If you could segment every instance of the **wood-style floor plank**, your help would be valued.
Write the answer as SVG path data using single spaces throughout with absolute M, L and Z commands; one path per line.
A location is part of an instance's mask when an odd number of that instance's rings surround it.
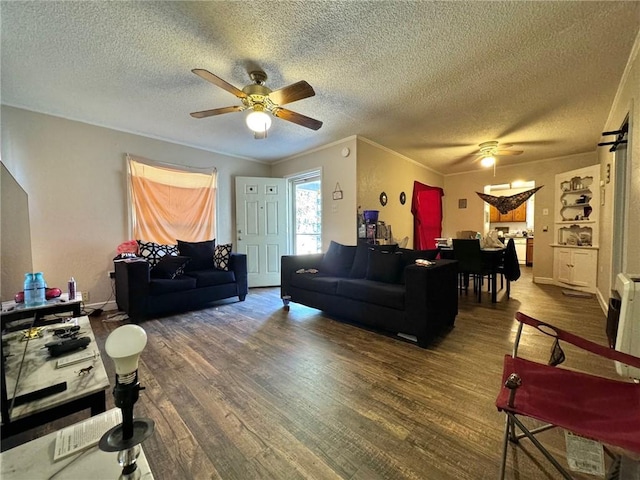
M 156 479 L 434 479 L 494 479 L 498 473 L 504 418 L 493 405 L 500 386 L 503 355 L 510 353 L 517 326 L 513 316 L 519 310 L 605 345 L 605 317 L 595 299 L 566 297 L 558 287 L 532 284 L 530 268 L 523 268 L 522 278 L 512 284 L 510 300 L 499 291 L 499 303 L 491 305 L 488 292 L 479 305 L 473 294 L 460 296 L 460 311 L 453 329 L 424 350 L 406 341 L 335 320 L 316 310 L 292 303 L 290 312 L 283 311 L 278 288 L 252 289 L 244 302 L 226 301 L 208 309 L 142 322 L 150 340 L 140 362 L 141 383 L 146 387 L 134 409 L 137 416 L 151 417 L 157 426 L 154 435 L 143 444 Z M 523 440 L 523 447 L 509 452 L 507 478 L 526 480 L 559 478 L 546 461 Z M 566 366 L 616 378 L 614 366 L 567 345 Z M 520 354 L 546 361 L 550 347 L 549 339 L 529 329 L 521 344 Z M 106 315 L 91 319 L 101 349 L 108 334 L 122 323 L 106 321 Z M 564 452 L 564 433 L 554 430 L 542 434 L 556 452 Z M 78 415 L 24 434 L 25 438 L 43 434 L 83 417 Z M 105 366 L 113 379 L 113 363 L 105 356 Z

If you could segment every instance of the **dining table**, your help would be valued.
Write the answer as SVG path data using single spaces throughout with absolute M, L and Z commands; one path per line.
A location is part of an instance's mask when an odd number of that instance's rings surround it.
M 490 277 L 491 279 L 491 284 L 490 288 L 491 292 L 491 303 L 497 303 L 497 276 L 499 269 L 503 262 L 504 253 L 507 247 L 487 247 L 485 248 L 481 248 L 481 252 L 483 260 L 488 267 L 491 273 Z M 445 259 L 455 259 L 454 251 L 453 247 L 439 247 L 440 254 L 440 258 Z

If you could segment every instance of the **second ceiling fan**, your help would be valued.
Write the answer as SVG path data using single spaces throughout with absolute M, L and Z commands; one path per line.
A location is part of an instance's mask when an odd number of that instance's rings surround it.
M 246 117 L 247 124 L 254 133 L 254 138 L 259 139 L 266 138 L 268 129 L 271 125 L 271 115 L 279 118 L 317 131 L 322 125 L 321 121 L 309 117 L 284 108 L 281 106 L 295 101 L 314 96 L 315 92 L 311 86 L 303 80 L 274 91 L 265 86 L 267 76 L 265 72 L 260 70 L 253 71 L 249 74 L 254 83 L 246 86 L 241 90 L 208 71 L 203 69 L 193 69 L 192 72 L 204 79 L 234 95 L 241 100 L 242 104 L 190 113 L 193 118 L 205 118 L 226 113 L 239 112 L 249 109 L 253 111 Z
M 521 150 L 508 150 L 514 145 L 508 144 L 500 144 L 496 141 L 487 141 L 479 144 L 478 158 L 480 161 L 482 166 L 487 167 L 494 166 L 496 162 L 496 156 L 519 155 L 524 152 Z

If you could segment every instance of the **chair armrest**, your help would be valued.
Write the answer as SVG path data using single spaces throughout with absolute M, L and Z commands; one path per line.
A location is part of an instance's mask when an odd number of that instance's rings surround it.
M 238 295 L 239 297 L 244 298 L 248 292 L 248 283 L 247 260 L 247 255 L 240 253 L 231 253 L 229 261 L 229 269 L 233 271 L 236 279 Z
M 291 275 L 300 269 L 319 269 L 321 263 L 324 256 L 324 254 L 293 255 L 283 255 L 281 258 L 281 296 L 289 295 L 289 291 Z
M 521 324 L 518 333 L 518 341 L 521 330 L 522 324 L 526 324 L 530 326 L 534 327 L 544 334 L 554 337 L 572 344 L 582 349 L 603 357 L 640 369 L 640 358 L 634 356 L 596 343 L 563 330 L 559 328 L 526 315 L 521 312 L 517 312 L 515 317 Z M 517 342 L 514 346 L 514 358 L 517 353 Z

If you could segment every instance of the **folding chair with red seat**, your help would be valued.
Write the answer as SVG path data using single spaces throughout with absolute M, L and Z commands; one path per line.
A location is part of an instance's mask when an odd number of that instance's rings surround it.
M 515 317 L 520 323 L 514 344 L 513 355 L 505 355 L 502 380 L 503 384 L 496 401 L 496 407 L 507 415 L 504 435 L 502 461 L 499 478 L 504 479 L 508 446 L 510 441 L 515 444 L 526 436 L 567 480 L 572 478 L 567 471 L 536 438 L 536 434 L 554 427 L 560 427 L 577 435 L 640 454 L 640 385 L 627 379 L 614 380 L 554 366 L 564 361 L 564 354 L 558 343 L 561 340 L 605 358 L 640 368 L 640 358 L 600 345 L 518 312 Z M 549 365 L 534 362 L 517 356 L 519 344 L 524 324 L 537 328 L 541 332 L 556 339 Z M 548 424 L 534 429 L 528 429 L 518 417 L 529 417 Z M 516 426 L 522 433 L 516 435 Z

